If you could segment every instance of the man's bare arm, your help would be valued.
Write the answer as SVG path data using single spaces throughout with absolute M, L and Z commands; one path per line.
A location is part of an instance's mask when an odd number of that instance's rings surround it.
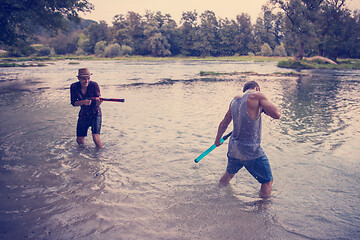
M 279 119 L 281 117 L 281 113 L 279 108 L 274 104 L 270 101 L 268 100 L 264 94 L 259 94 L 259 103 L 260 105 L 263 109 L 265 113 L 265 114 L 275 119 Z
M 232 118 L 230 108 L 229 109 L 224 117 L 224 118 L 219 125 L 217 135 L 215 141 L 215 145 L 220 147 L 221 143 L 220 141 L 222 136 L 226 130 L 228 126 L 232 120 Z

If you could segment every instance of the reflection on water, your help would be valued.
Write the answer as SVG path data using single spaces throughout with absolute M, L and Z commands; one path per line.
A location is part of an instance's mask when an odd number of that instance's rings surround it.
M 329 73 L 325 75 L 316 75 L 310 78 L 299 78 L 294 86 L 284 94 L 284 101 L 282 105 L 283 112 L 286 112 L 282 121 L 283 132 L 294 141 L 301 143 L 312 142 L 309 154 L 318 151 L 323 151 L 324 149 L 335 152 L 337 148 L 341 148 L 352 136 L 352 134 L 348 135 L 343 132 L 358 134 L 357 126 L 352 124 L 348 120 L 358 117 L 359 111 L 359 98 L 357 94 L 358 89 L 355 87 L 360 82 L 352 82 L 342 81 L 335 75 Z M 348 88 L 347 84 L 352 85 L 352 89 L 344 90 L 343 87 Z
M 360 138 L 358 125 L 359 107 L 359 71 L 308 71 L 311 75 L 299 78 L 271 77 L 243 77 L 217 80 L 199 78 L 199 71 L 239 72 L 252 71 L 263 73 L 282 72 L 272 63 L 189 62 L 162 62 L 98 61 L 70 65 L 66 62 L 58 62 L 44 68 L 0 69 L 0 183 L 0 239 L 191 239 L 356 239 L 359 233 L 359 153 L 358 142 Z M 259 184 L 245 171 L 241 170 L 228 187 L 219 189 L 216 184 L 226 167 L 226 144 L 215 150 L 197 165 L 192 160 L 213 143 L 219 122 L 223 117 L 233 96 L 238 95 L 245 81 L 250 79 L 258 81 L 264 93 L 282 109 L 281 120 L 263 119 L 263 147 L 269 157 L 275 179 L 272 198 L 264 200 L 258 198 Z M 102 96 L 125 98 L 125 103 L 102 103 L 103 117 L 102 138 L 105 148 L 97 151 L 89 136 L 86 148 L 76 146 L 75 131 L 78 109 L 70 106 L 69 87 L 75 79 L 76 69 L 85 66 L 90 68 L 101 88 Z

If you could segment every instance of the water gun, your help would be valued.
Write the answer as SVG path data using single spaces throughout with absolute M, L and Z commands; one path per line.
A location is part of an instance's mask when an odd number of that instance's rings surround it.
M 194 160 L 195 162 L 196 163 L 197 163 L 208 154 L 217 147 L 216 146 L 214 143 L 212 146 L 205 151 Z M 220 142 L 222 143 L 228 138 L 229 138 L 232 133 L 231 131 L 230 133 L 229 133 L 223 137 L 221 138 Z

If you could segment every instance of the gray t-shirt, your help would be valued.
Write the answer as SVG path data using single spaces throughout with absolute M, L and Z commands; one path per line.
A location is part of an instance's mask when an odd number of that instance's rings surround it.
M 255 120 L 251 119 L 249 115 L 248 115 L 246 103 L 248 96 L 251 92 L 247 92 L 241 97 L 234 98 L 230 104 L 230 110 L 232 115 L 234 128 L 231 137 L 229 141 L 228 154 L 230 157 L 242 160 L 250 160 L 258 158 L 265 154 L 263 150 L 260 145 L 261 141 L 261 115 Z

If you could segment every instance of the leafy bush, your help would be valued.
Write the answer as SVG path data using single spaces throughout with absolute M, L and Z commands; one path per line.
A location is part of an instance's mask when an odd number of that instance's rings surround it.
M 105 49 L 104 55 L 106 58 L 110 58 L 120 56 L 121 52 L 121 48 L 119 44 L 117 43 L 113 43 L 115 44 L 108 45 Z
M 14 57 L 18 57 L 29 56 L 35 53 L 36 51 L 35 49 L 26 43 L 21 41 L 21 42 L 19 41 L 16 46 L 12 46 L 7 49 L 8 51 L 8 52 L 7 56 Z
M 106 41 L 99 41 L 101 42 L 97 42 L 95 45 L 95 55 L 99 57 L 103 57 L 104 55 L 104 54 L 106 47 Z
M 50 56 L 52 52 L 50 48 L 46 46 L 41 47 L 39 50 L 38 48 L 37 55 L 40 56 Z
M 79 55 L 83 55 L 92 54 L 92 49 L 90 41 L 82 32 L 79 36 L 77 43 L 77 49 L 76 54 Z
M 268 45 L 270 44 L 264 43 L 262 47 L 261 48 L 261 55 L 264 56 L 272 56 L 273 54 L 273 52 L 270 46 Z
M 49 46 L 54 49 L 55 53 L 61 55 L 71 54 L 76 52 L 77 48 L 77 40 L 78 42 L 77 36 L 73 35 L 72 36 L 67 34 L 61 33 L 55 37 L 50 39 L 49 42 Z
M 274 52 L 274 56 L 278 56 L 285 57 L 287 56 L 287 53 L 283 44 L 282 42 L 281 44 L 275 47 Z
M 76 52 L 74 53 L 78 56 L 87 55 L 87 54 L 82 48 L 78 48 Z
M 133 50 L 130 46 L 126 45 L 122 45 L 121 48 L 121 56 L 132 55 L 133 51 Z

